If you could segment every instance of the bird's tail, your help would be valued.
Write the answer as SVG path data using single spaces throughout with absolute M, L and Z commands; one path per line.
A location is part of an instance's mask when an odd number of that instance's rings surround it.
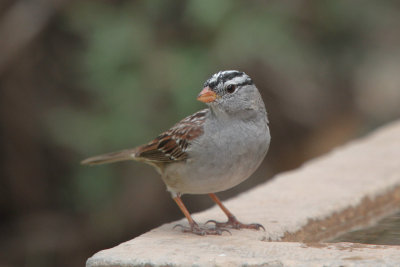
M 81 164 L 86 165 L 94 165 L 110 163 L 115 162 L 135 159 L 135 155 L 137 150 L 136 148 L 134 149 L 129 149 L 116 152 L 113 152 L 96 156 L 88 158 L 82 161 L 81 160 Z

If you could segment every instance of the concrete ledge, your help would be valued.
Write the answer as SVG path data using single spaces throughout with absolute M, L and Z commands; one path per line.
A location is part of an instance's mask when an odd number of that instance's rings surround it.
M 225 238 L 207 237 L 207 240 L 197 240 L 191 239 L 176 243 L 176 239 L 165 239 L 161 242 L 146 241 L 142 239 L 137 242 L 130 242 L 124 243 L 112 249 L 103 251 L 88 260 L 87 266 L 107 267 L 126 266 L 266 266 L 278 267 L 283 266 L 398 266 L 400 261 L 400 248 L 393 247 L 347 243 L 319 244 L 305 244 L 293 242 L 262 242 L 250 239 L 242 240 L 231 238 Z
M 363 139 L 355 141 L 324 156 L 309 162 L 297 170 L 278 175 L 271 181 L 224 203 L 243 222 L 257 222 L 265 225 L 266 231 L 239 230 L 231 230 L 231 235 L 201 237 L 182 233 L 171 228 L 178 223 L 187 224 L 185 220 L 164 225 L 116 247 L 97 253 L 87 261 L 87 266 L 162 266 L 193 265 L 206 266 L 221 265 L 226 266 L 247 265 L 257 265 L 270 266 L 319 264 L 352 266 L 361 264 L 395 266 L 400 264 L 400 246 L 380 246 L 343 243 L 331 244 L 317 243 L 359 226 L 368 224 L 400 208 L 400 121 L 383 128 Z M 209 219 L 226 220 L 219 208 L 215 207 L 193 215 L 196 222 L 203 223 Z M 292 241 L 304 243 L 290 243 L 281 241 Z

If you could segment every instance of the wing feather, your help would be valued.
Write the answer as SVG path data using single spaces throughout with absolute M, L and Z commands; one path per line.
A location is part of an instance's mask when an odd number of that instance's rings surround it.
M 190 144 L 190 141 L 197 137 L 201 136 L 203 133 L 203 125 L 209 109 L 204 109 L 189 116 L 179 122 L 167 131 L 161 134 L 156 138 L 147 144 L 139 147 L 135 156 L 135 157 L 142 158 L 148 161 L 159 162 L 163 162 L 165 163 L 186 160 L 188 156 L 186 151 Z

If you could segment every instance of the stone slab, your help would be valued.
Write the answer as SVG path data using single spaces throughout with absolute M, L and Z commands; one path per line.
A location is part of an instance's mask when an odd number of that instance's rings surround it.
M 172 238 L 163 238 L 156 240 L 145 238 L 139 238 L 136 242 L 130 241 L 122 244 L 112 249 L 99 252 L 87 261 L 87 266 L 105 267 L 116 266 L 275 266 L 399 266 L 400 260 L 400 247 L 395 247 L 346 243 L 321 244 L 317 243 L 308 244 L 295 242 L 264 242 L 259 240 L 238 238 L 234 236 L 213 237 L 204 238 L 191 236 L 185 237 Z M 156 234 L 160 232 L 152 232 Z

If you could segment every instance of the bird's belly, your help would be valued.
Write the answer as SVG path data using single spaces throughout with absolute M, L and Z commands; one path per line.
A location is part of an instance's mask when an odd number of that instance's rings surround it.
M 256 144 L 248 144 L 239 149 L 233 145 L 225 147 L 225 149 L 220 149 L 221 154 L 211 154 L 207 157 L 197 157 L 195 155 L 184 163 L 177 163 L 169 165 L 165 170 L 163 177 L 164 182 L 166 183 L 169 191 L 177 193 L 200 194 L 214 193 L 229 189 L 237 185 L 250 177 L 252 173 L 256 170 L 262 161 L 268 149 L 269 143 L 269 132 L 264 141 Z M 205 151 L 201 151 L 203 156 Z
M 183 168 L 175 169 L 172 164 L 163 178 L 168 188 L 168 190 L 176 193 L 197 194 L 202 194 L 213 193 L 226 190 L 235 186 L 247 179 L 251 175 L 252 171 L 241 170 L 237 170 L 234 168 L 229 169 L 223 173 L 219 172 L 213 172 L 214 166 L 203 166 L 195 172 L 191 172 L 189 164 Z

